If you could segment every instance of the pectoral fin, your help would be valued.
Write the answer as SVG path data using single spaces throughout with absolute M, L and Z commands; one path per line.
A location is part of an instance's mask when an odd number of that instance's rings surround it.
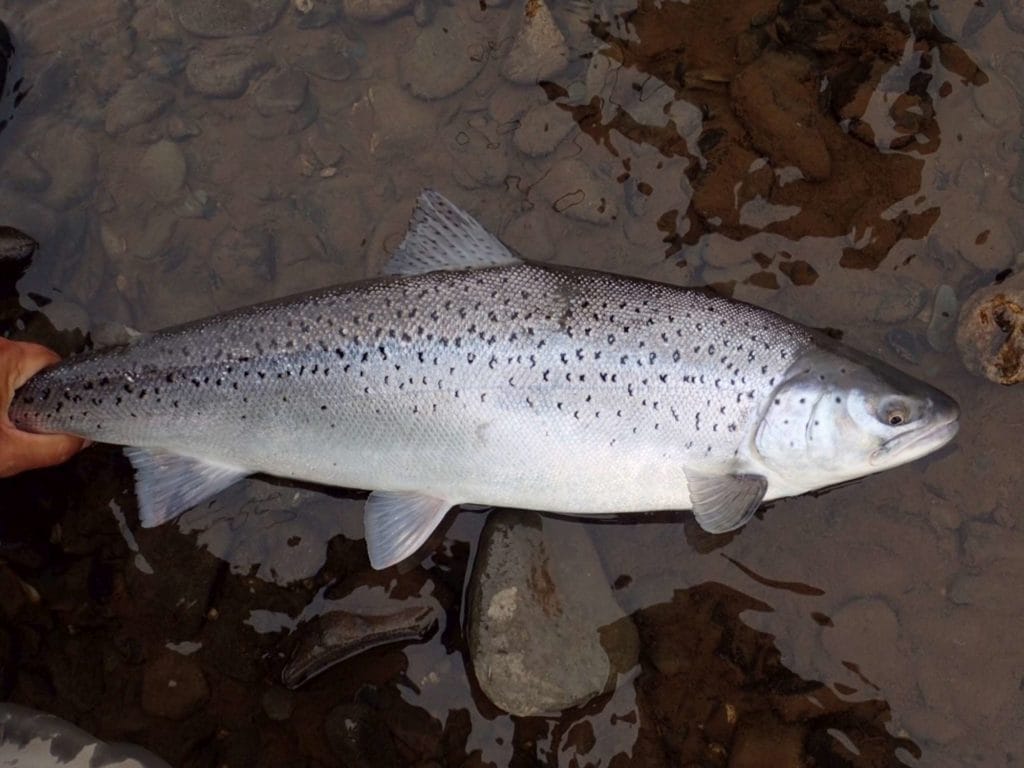
M 140 521 L 143 528 L 154 527 L 169 521 L 230 486 L 250 473 L 244 469 L 212 463 L 162 450 L 127 447 L 124 452 L 134 466 Z
M 711 533 L 724 533 L 740 527 L 748 522 L 762 502 L 767 491 L 768 481 L 763 475 L 750 474 L 708 475 L 685 469 L 688 488 L 695 518 L 703 529 Z
M 414 554 L 440 523 L 451 506 L 451 502 L 414 492 L 385 492 L 375 491 L 367 499 L 364 514 L 364 526 L 370 562 L 373 568 L 380 570 L 395 564 Z

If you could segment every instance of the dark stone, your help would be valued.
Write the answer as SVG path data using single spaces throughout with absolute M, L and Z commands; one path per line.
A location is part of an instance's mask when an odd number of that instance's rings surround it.
M 353 768 L 388 768 L 398 765 L 398 757 L 391 734 L 373 710 L 365 705 L 353 703 L 339 705 L 330 711 L 324 721 L 325 735 L 340 764 Z

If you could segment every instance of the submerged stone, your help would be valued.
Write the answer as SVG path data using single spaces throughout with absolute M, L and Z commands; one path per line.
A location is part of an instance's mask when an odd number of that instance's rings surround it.
M 615 688 L 618 676 L 635 666 L 640 649 L 636 626 L 615 601 L 597 554 L 582 524 L 524 511 L 502 511 L 492 514 L 481 537 L 480 549 L 470 581 L 469 652 L 480 688 L 496 706 L 514 715 L 527 716 L 556 712 L 585 703 Z
M 979 290 L 966 301 L 960 313 L 956 337 L 956 343 L 965 366 L 973 373 L 984 376 L 993 382 L 1008 385 L 1024 381 L 1024 275 L 1018 274 L 997 285 Z
M 175 6 L 179 22 L 185 29 L 194 34 L 206 37 L 227 37 L 258 34 L 269 29 L 275 24 L 288 3 L 288 0 L 217 0 L 213 2 L 206 0 L 177 0 Z

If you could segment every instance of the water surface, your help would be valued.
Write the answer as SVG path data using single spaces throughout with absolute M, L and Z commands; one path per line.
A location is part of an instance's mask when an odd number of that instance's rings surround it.
M 1024 93 L 1024 20 L 1014 3 L 639 2 L 565 0 L 551 5 L 569 55 L 537 84 L 508 79 L 523 7 L 516 3 L 422 1 L 379 22 L 350 18 L 374 4 L 267 0 L 235 3 L 247 13 L 218 15 L 219 2 L 5 2 L 0 15 L 22 42 L 31 91 L 0 143 L 0 222 L 31 233 L 42 245 L 3 318 L 5 334 L 44 341 L 68 354 L 127 325 L 147 331 L 271 297 L 378 274 L 424 185 L 441 190 L 529 258 L 718 289 L 815 326 L 951 392 L 962 403 L 963 427 L 954 445 L 923 461 L 819 495 L 776 502 L 736 535 L 709 543 L 686 516 L 658 515 L 634 524 L 584 523 L 617 600 L 639 630 L 640 661 L 613 692 L 558 717 L 514 718 L 495 708 L 478 688 L 466 649 L 463 595 L 487 512 L 458 512 L 418 565 L 378 574 L 369 570 L 362 540 L 360 495 L 250 480 L 164 529 L 138 529 L 129 464 L 112 448 L 96 446 L 65 466 L 5 482 L 0 528 L 0 693 L 12 701 L 61 716 L 104 739 L 138 743 L 177 766 L 476 765 L 751 765 L 752 754 L 782 765 L 918 766 L 1016 765 L 1024 752 L 1022 712 L 1024 541 L 1018 456 L 1024 421 L 1021 393 L 971 376 L 962 368 L 949 325 L 933 319 L 937 290 L 947 285 L 960 302 L 1021 265 L 1020 93 Z M 339 663 L 294 692 L 279 679 L 304 620 L 342 609 L 379 613 L 404 600 L 439 605 L 439 623 L 423 642 L 384 646 Z M 176 696 L 163 695 L 168 678 L 182 681 Z

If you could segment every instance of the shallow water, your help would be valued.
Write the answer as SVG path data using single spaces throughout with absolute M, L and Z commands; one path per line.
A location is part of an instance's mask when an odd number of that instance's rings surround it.
M 309 766 L 366 765 L 1016 765 L 1022 758 L 1024 520 L 1016 455 L 1024 425 L 1022 395 L 966 373 L 947 325 L 932 316 L 938 286 L 949 285 L 960 302 L 1021 264 L 1019 151 L 1024 74 L 1024 19 L 1016 4 L 786 3 L 564 1 L 551 7 L 569 46 L 569 62 L 539 84 L 514 85 L 504 74 L 521 17 L 520 4 L 422 2 L 382 22 L 350 20 L 332 2 L 240 2 L 253 15 L 217 16 L 218 2 L 0 2 L 0 15 L 23 44 L 31 92 L 0 139 L 0 223 L 31 233 L 42 245 L 19 287 L 20 306 L 0 305 L 5 331 L 71 352 L 122 324 L 148 330 L 271 297 L 376 274 L 399 239 L 419 189 L 431 185 L 464 206 L 525 256 L 684 284 L 708 284 L 816 327 L 836 328 L 847 341 L 956 395 L 964 423 L 955 444 L 929 459 L 819 495 L 776 502 L 736 535 L 708 542 L 684 515 L 658 515 L 634 524 L 583 523 L 616 598 L 637 626 L 641 659 L 612 692 L 557 717 L 517 718 L 501 713 L 481 692 L 465 649 L 466 585 L 487 513 L 460 511 L 417 564 L 378 575 L 366 565 L 358 495 L 252 479 L 161 530 L 138 530 L 128 464 L 112 448 L 96 446 L 65 466 L 4 482 L 0 530 L 0 695 L 66 719 L 105 740 L 140 744 L 176 766 Z M 340 662 L 293 692 L 279 678 L 307 620 L 341 610 L 377 615 L 407 604 L 437 606 L 437 622 L 420 642 L 385 645 Z

